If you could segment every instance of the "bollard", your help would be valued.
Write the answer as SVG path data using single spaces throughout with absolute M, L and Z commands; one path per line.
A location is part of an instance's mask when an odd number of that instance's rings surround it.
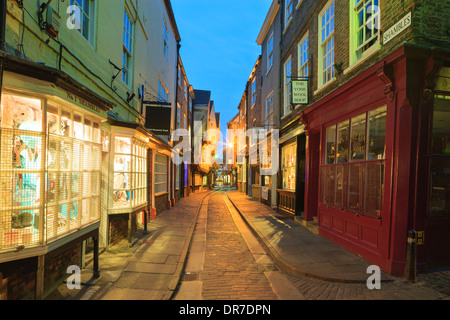
M 407 250 L 405 270 L 405 279 L 414 282 L 418 281 L 417 280 L 417 258 L 416 254 L 417 238 L 417 234 L 415 230 L 410 230 L 408 233 L 407 246 Z

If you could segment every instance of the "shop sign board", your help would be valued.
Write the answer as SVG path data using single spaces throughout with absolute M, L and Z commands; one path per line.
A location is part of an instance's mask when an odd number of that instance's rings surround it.
M 170 107 L 151 106 L 147 106 L 146 113 L 146 122 L 145 127 L 156 134 L 161 135 L 170 135 L 171 125 L 171 121 L 172 111 Z
M 309 88 L 308 80 L 292 80 L 291 83 L 292 92 L 291 97 L 291 101 L 292 105 L 305 105 L 309 104 L 309 93 L 308 86 Z

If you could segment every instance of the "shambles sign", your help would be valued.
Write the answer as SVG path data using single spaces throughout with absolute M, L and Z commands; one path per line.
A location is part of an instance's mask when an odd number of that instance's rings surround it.
M 383 44 L 385 45 L 409 27 L 411 26 L 412 20 L 412 14 L 410 11 L 408 14 L 399 21 L 392 27 L 383 34 Z
M 305 105 L 309 104 L 308 84 L 308 80 L 292 80 L 291 83 L 292 94 L 291 95 L 291 100 L 292 105 Z

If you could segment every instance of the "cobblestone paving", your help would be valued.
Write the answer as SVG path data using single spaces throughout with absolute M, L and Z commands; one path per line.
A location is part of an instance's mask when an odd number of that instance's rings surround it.
M 258 265 L 235 224 L 223 200 L 223 194 L 216 194 L 210 197 L 208 209 L 206 252 L 205 257 L 204 269 L 200 276 L 203 283 L 203 300 L 276 300 L 277 297 L 264 274 L 265 269 L 260 265 Z
M 369 290 L 365 284 L 348 284 L 327 282 L 298 276 L 286 273 L 289 279 L 305 297 L 308 300 L 450 300 L 450 271 L 437 272 L 430 274 L 420 274 L 416 283 L 407 282 L 400 279 L 393 282 L 382 283 L 381 290 Z

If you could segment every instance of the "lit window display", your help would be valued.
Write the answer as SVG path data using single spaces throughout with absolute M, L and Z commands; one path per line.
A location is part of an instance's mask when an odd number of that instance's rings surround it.
M 294 190 L 296 189 L 296 172 L 297 150 L 297 145 L 298 144 L 294 143 L 282 148 L 282 169 L 283 185 L 283 189 Z
M 145 204 L 147 200 L 146 194 L 147 190 L 147 151 L 145 142 L 136 138 L 124 137 L 115 137 L 114 142 L 114 148 L 115 152 L 114 159 L 114 189 L 113 194 L 114 208 L 126 207 L 129 208 Z
M 44 110 L 44 100 L 32 99 L 20 96 L 3 94 L 1 107 L 0 158 L 0 249 L 6 249 L 41 244 L 57 239 L 69 233 L 91 224 L 99 220 L 101 146 L 99 142 L 100 124 L 98 120 L 74 112 L 66 106 L 61 106 L 48 102 L 46 114 Z
M 155 165 L 154 172 L 155 184 L 154 182 L 155 190 L 155 194 L 159 194 L 164 193 L 168 191 L 168 157 L 165 156 L 157 153 L 155 155 Z

